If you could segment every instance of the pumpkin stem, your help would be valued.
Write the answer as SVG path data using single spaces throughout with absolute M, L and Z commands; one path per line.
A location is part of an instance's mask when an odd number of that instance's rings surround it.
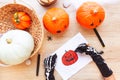
M 68 52 L 66 49 L 65 52 Z
M 94 15 L 98 13 L 98 8 L 96 8 L 92 10 L 91 13 L 92 14 Z
M 95 14 L 99 11 L 96 9 L 92 12 Z
M 6 39 L 6 42 L 9 44 L 13 43 L 12 42 L 12 40 L 10 39 Z
M 18 16 L 18 12 L 17 11 L 14 15 L 14 18 L 15 22 L 19 24 L 20 22 L 20 20 Z
M 56 19 L 58 18 L 54 17 L 53 16 L 52 21 L 56 21 Z

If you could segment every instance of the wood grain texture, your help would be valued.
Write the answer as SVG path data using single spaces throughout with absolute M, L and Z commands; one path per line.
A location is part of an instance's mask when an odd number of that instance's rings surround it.
M 24 63 L 19 65 L 8 67 L 2 68 L 4 67 L 0 67 L 0 80 L 45 80 L 44 71 L 44 67 L 43 62 L 44 58 L 48 56 L 60 47 L 67 41 L 73 37 L 73 36 L 79 32 L 84 36 L 91 46 L 95 47 L 98 51 L 103 49 L 104 53 L 102 56 L 105 60 L 109 67 L 113 70 L 116 80 L 119 80 L 120 78 L 120 50 L 119 52 L 120 48 L 120 2 L 119 2 L 115 4 L 107 4 L 103 6 L 105 10 L 106 14 L 105 20 L 104 21 L 97 29 L 103 40 L 106 46 L 105 48 L 102 47 L 93 30 L 89 30 L 81 27 L 77 22 L 75 16 L 75 9 L 72 7 L 65 9 L 69 14 L 70 20 L 69 28 L 63 33 L 62 34 L 54 35 L 51 34 L 45 30 L 45 34 L 43 43 L 41 48 L 39 52 L 41 53 L 40 68 L 39 75 L 40 76 L 36 77 L 36 67 L 37 55 L 36 55 L 31 58 L 32 64 L 28 66 Z M 71 77 L 69 80 L 103 80 L 103 78 L 100 73 L 96 65 L 92 62 L 86 66 L 81 70 Z M 39 14 L 40 21 L 42 22 L 42 18 L 45 12 L 48 8 L 55 7 L 60 7 L 64 9 L 63 6 L 63 4 L 64 0 L 58 0 L 57 3 L 51 6 L 46 8 L 38 4 L 37 1 L 33 0 L 24 0 L 27 3 L 34 7 L 38 15 Z M 55 71 L 54 75 L 55 75 L 56 80 L 62 80 L 61 76 Z M 52 38 L 52 40 L 50 41 L 46 40 L 49 39 L 46 37 L 51 36 Z M 5 0 L 1 0 L 0 2 L 4 1 Z M 42 23 L 40 24 L 44 25 Z

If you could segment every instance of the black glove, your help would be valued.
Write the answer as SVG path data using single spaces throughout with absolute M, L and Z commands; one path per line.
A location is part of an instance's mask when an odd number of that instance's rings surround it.
M 55 53 L 54 55 L 52 55 L 44 59 L 44 63 L 45 71 L 46 80 L 55 80 L 54 75 L 54 70 L 57 56 Z
M 104 61 L 104 60 L 101 56 L 100 54 L 103 52 L 100 53 L 95 49 L 93 47 L 89 46 L 85 43 L 82 43 L 84 44 L 80 44 L 76 49 L 75 52 L 77 52 L 81 53 L 85 52 L 85 54 L 90 55 L 94 62 L 95 62 L 101 73 L 104 77 L 109 77 L 109 76 L 113 74 L 111 73 L 113 73 L 111 69 L 109 69 L 107 65 Z

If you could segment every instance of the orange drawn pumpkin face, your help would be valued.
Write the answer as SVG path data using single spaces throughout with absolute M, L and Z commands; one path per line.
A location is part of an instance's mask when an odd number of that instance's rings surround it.
M 63 55 L 62 60 L 63 64 L 67 66 L 74 64 L 78 59 L 78 55 L 76 54 L 77 53 L 71 50 L 70 50 L 68 51 Z
M 12 21 L 15 27 L 19 29 L 24 29 L 29 28 L 31 23 L 31 19 L 29 15 L 27 13 L 23 12 L 17 12 L 13 15 L 12 20 Z
M 60 33 L 64 31 L 68 28 L 69 22 L 69 16 L 68 15 L 63 9 L 59 8 L 52 8 L 48 10 L 43 17 L 43 22 L 44 26 L 49 32 L 53 34 Z
M 79 24 L 84 27 L 90 29 L 92 29 L 98 27 L 103 21 L 105 17 L 105 12 L 101 5 L 100 5 L 95 2 L 86 2 L 82 4 L 78 9 L 76 13 L 76 18 Z

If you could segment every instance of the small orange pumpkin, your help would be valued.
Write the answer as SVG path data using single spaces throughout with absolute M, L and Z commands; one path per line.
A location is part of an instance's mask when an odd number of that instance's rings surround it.
M 47 30 L 51 33 L 53 34 L 60 33 L 64 31 L 68 28 L 69 22 L 69 16 L 66 12 L 66 11 L 60 8 L 52 8 L 48 10 L 43 17 L 43 22 L 44 26 L 46 29 Z
M 23 12 L 18 12 L 14 13 L 14 14 L 12 18 L 12 21 L 14 26 L 19 29 L 23 29 L 22 30 L 30 27 L 31 22 L 31 18 L 27 13 Z
M 92 29 L 98 27 L 103 21 L 105 17 L 105 12 L 101 5 L 100 5 L 95 2 L 86 2 L 82 4 L 78 9 L 76 13 L 76 18 L 79 24 L 84 27 L 90 29 Z

